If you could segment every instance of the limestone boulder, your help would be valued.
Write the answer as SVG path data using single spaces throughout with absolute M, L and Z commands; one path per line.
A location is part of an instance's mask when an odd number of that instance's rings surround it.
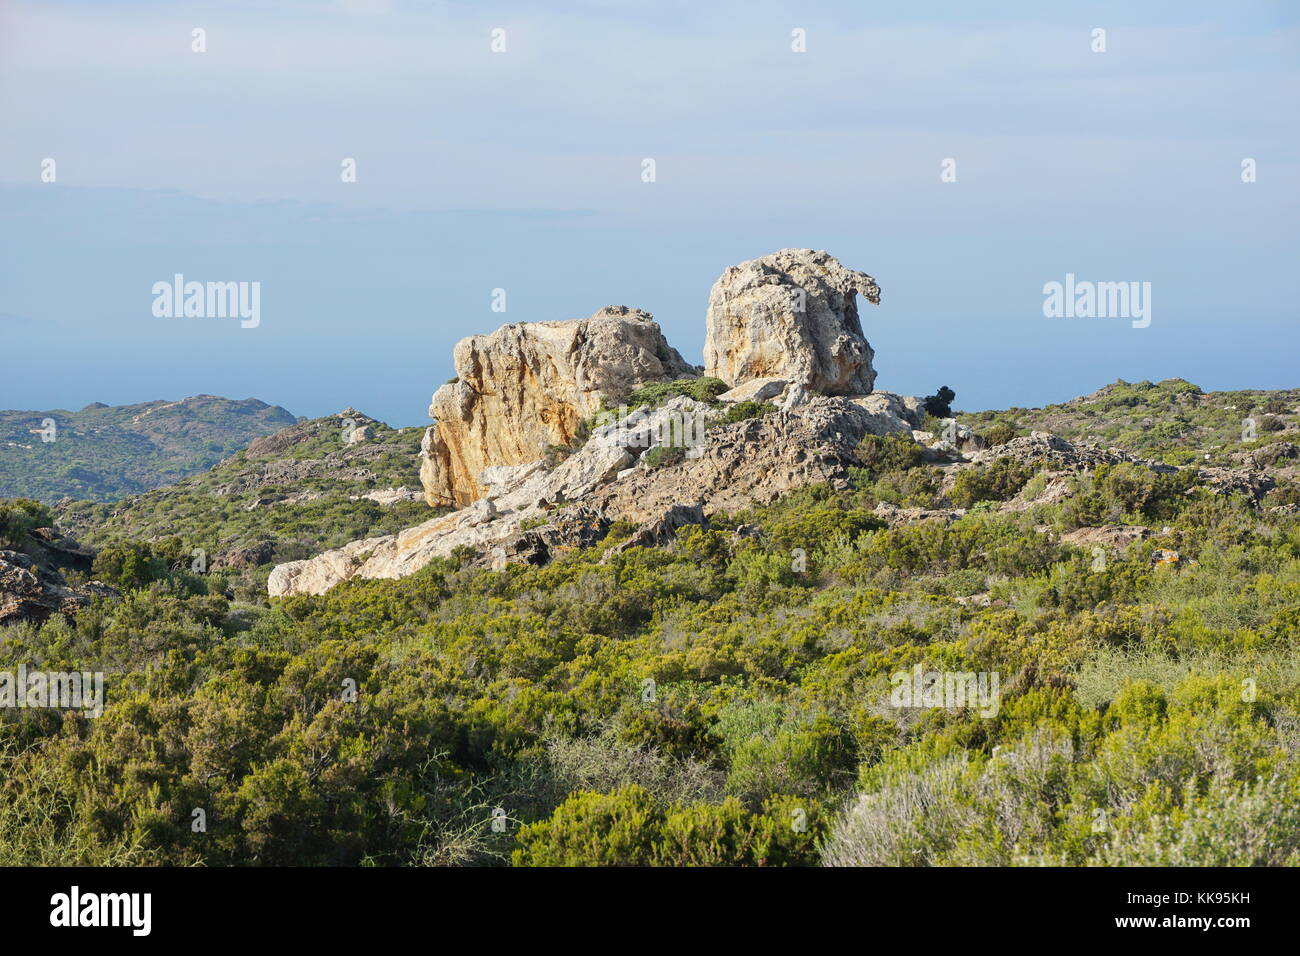
M 874 424 L 873 434 L 914 433 L 916 429 L 924 420 L 924 414 L 919 399 L 881 391 L 848 400 L 868 414 Z
M 786 249 L 727 268 L 710 292 L 704 353 L 706 375 L 718 378 L 733 387 L 755 379 L 778 378 L 815 393 L 832 396 L 868 395 L 873 389 L 876 374 L 871 364 L 875 354 L 863 334 L 856 299 L 857 294 L 878 305 L 881 291 L 872 276 L 846 268 L 827 252 L 804 249 Z
M 748 381 L 723 393 L 718 396 L 718 401 L 726 403 L 737 403 L 749 401 L 760 402 L 778 398 L 785 392 L 789 384 L 786 380 L 778 378 L 761 378 Z
M 639 384 L 697 375 L 697 370 L 670 347 L 651 314 L 623 306 L 605 307 L 588 319 L 510 324 L 488 335 L 472 336 L 458 342 L 453 353 L 457 378 L 436 390 L 428 412 L 437 422 L 429 429 L 422 444 L 421 480 L 429 505 L 462 507 L 487 493 L 480 477 L 485 468 L 520 465 L 541 459 L 549 446 L 568 446 L 576 439 L 581 425 L 607 401 L 617 401 Z

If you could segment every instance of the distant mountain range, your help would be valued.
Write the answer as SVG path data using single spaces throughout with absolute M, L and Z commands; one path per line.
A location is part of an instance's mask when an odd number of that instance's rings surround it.
M 162 486 L 206 470 L 258 438 L 296 423 L 298 419 L 284 408 L 253 399 L 232 400 L 210 395 L 198 395 L 175 401 L 155 401 L 116 407 L 95 403 L 75 412 L 60 409 L 44 411 L 0 410 L 0 497 L 26 497 L 52 503 L 68 496 L 79 500 L 109 501 Z

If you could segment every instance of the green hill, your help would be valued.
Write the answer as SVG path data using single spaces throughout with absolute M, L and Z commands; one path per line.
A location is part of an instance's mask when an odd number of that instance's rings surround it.
M 814 485 L 676 529 L 671 539 L 640 544 L 630 521 L 615 521 L 594 547 L 561 549 L 550 562 L 490 569 L 457 552 L 401 579 L 349 579 L 324 594 L 269 598 L 261 586 L 271 563 L 417 523 L 432 510 L 391 490 L 416 487 L 420 429 L 394 430 L 350 410 L 262 437 L 206 473 L 112 504 L 63 502 L 55 521 L 95 549 L 93 557 L 47 527 L 49 511 L 26 501 L 0 506 L 0 540 L 24 550 L 7 556 L 10 580 L 22 583 L 26 556 L 67 562 L 59 586 L 86 591 L 88 606 L 0 626 L 0 672 L 39 660 L 46 669 L 103 671 L 107 703 L 100 717 L 25 709 L 0 716 L 0 865 L 432 865 L 1275 866 L 1300 864 L 1300 496 L 1293 392 L 1205 393 L 1180 381 L 1110 386 L 1064 405 L 961 416 L 1001 453 L 937 464 L 903 435 L 865 437 L 845 481 Z M 1194 463 L 1177 470 L 1083 448 L 1089 440 Z M 1010 441 L 1005 433 L 1050 428 L 1080 442 Z M 1267 483 L 1226 482 L 1222 473 L 1258 470 Z M 195 806 L 212 810 L 201 840 L 190 827 Z M 193 547 L 215 556 L 204 571 L 190 568 Z M 1239 416 L 1256 419 L 1257 438 L 1243 440 Z
M 418 457 L 422 428 L 394 429 L 349 408 L 338 415 L 303 421 L 259 439 L 209 470 L 117 502 L 62 501 L 56 509 L 58 527 L 96 549 L 121 540 L 160 541 L 175 538 L 185 554 L 201 548 L 217 568 L 254 568 L 310 556 L 359 538 L 393 532 L 428 519 L 432 513 L 419 494 Z M 347 442 L 349 430 L 355 431 L 357 441 Z
M 43 411 L 0 410 L 0 497 L 23 497 L 52 502 L 68 497 L 106 502 L 168 484 L 211 467 L 257 438 L 297 422 L 287 410 L 253 399 L 233 400 L 202 394 L 174 402 L 157 401 L 121 406 L 90 404 L 76 413 L 60 409 Z
M 1043 408 L 1024 408 L 957 414 L 958 420 L 982 433 L 999 424 L 1019 435 L 1034 430 L 1048 431 L 1073 441 L 1085 441 L 1119 447 L 1130 453 L 1180 466 L 1199 460 L 1228 466 L 1246 463 L 1248 453 L 1282 440 L 1280 433 L 1300 423 L 1300 389 L 1205 392 L 1190 382 L 1178 378 L 1155 382 L 1128 383 L 1120 379 L 1090 394 Z M 1244 438 L 1248 418 L 1254 423 L 1254 438 Z

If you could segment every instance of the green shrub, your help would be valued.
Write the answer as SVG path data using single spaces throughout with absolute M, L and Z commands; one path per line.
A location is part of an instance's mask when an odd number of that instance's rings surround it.
M 663 444 L 651 448 L 642 455 L 640 461 L 648 468 L 656 468 L 676 464 L 684 460 L 686 455 L 686 447 L 679 445 Z
M 518 866 L 752 866 L 813 865 L 816 861 L 815 845 L 824 827 L 820 806 L 816 802 L 782 797 L 767 801 L 759 813 L 748 813 L 738 800 L 729 799 L 720 804 L 664 805 L 641 787 L 631 785 L 609 794 L 577 793 L 560 805 L 550 819 L 521 827 L 512 861 Z
M 1027 465 L 1022 465 L 1010 459 L 997 459 L 993 464 L 977 466 L 960 471 L 948 496 L 956 507 L 968 508 L 978 502 L 985 501 L 999 502 L 1008 500 L 1016 495 L 1035 474 L 1035 469 Z
M 53 518 L 48 507 L 34 500 L 23 498 L 14 499 L 0 500 L 0 542 L 12 546 L 18 545 L 26 534 L 37 528 L 53 527 Z
M 642 406 L 656 407 L 677 396 L 685 396 L 700 402 L 714 404 L 717 396 L 730 389 L 723 381 L 710 377 L 678 379 L 670 382 L 652 382 L 641 385 L 632 390 L 627 397 L 626 404 L 631 411 Z
M 870 480 L 874 480 L 883 474 L 910 469 L 921 465 L 923 458 L 923 448 L 910 435 L 901 433 L 884 436 L 865 435 L 855 450 L 855 456 Z
M 93 561 L 92 576 L 121 590 L 147 587 L 151 582 L 166 579 L 169 571 L 167 560 L 155 551 L 149 543 L 125 542 L 105 548 L 97 553 Z
M 1017 436 L 1016 429 L 1005 423 L 997 423 L 983 432 L 982 436 L 988 447 L 994 448 L 1005 444 Z
M 763 416 L 776 411 L 776 406 L 768 402 L 750 401 L 744 401 L 729 405 L 724 412 L 712 425 L 725 425 Z
M 1136 463 L 1123 462 L 1115 465 L 1104 464 L 1097 467 L 1084 489 L 1065 502 L 1063 516 L 1068 526 L 1075 527 L 1123 522 L 1126 516 L 1132 515 L 1149 520 L 1170 520 L 1194 500 L 1187 493 L 1198 481 L 1196 470 L 1191 468 L 1161 474 Z

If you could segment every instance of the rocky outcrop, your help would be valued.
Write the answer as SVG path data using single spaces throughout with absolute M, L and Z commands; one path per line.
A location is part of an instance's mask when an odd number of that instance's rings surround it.
M 0 625 L 29 621 L 39 623 L 56 613 L 71 614 L 88 605 L 95 596 L 115 596 L 118 592 L 101 582 L 91 581 L 72 588 L 66 584 L 62 571 L 67 570 L 90 571 L 93 555 L 75 542 L 51 528 L 37 528 L 21 536 L 21 541 L 9 542 L 14 547 L 0 550 Z
M 888 392 L 875 392 L 869 395 L 851 398 L 851 402 L 871 416 L 873 427 L 872 433 L 883 435 L 914 431 L 923 423 L 925 415 L 921 399 L 893 394 Z
M 1151 529 L 1141 526 L 1114 525 L 1093 527 L 1082 527 L 1063 534 L 1059 537 L 1062 542 L 1085 548 L 1100 547 L 1119 550 L 1127 549 L 1131 545 L 1151 537 L 1153 533 Z
M 1136 457 L 1122 450 L 1081 443 L 1075 444 L 1060 436 L 1048 432 L 1034 431 L 1030 436 L 1014 438 L 994 448 L 977 451 L 968 455 L 969 460 L 976 464 L 988 464 L 1000 459 L 1010 459 L 1019 463 L 1047 469 L 1051 471 L 1068 471 L 1075 472 L 1091 470 L 1102 464 L 1137 463 L 1158 472 L 1169 473 L 1176 471 L 1175 467 Z
M 732 404 L 749 401 L 761 402 L 779 398 L 787 391 L 789 383 L 783 379 L 777 378 L 760 378 L 745 382 L 718 395 L 718 401 Z
M 1253 502 L 1259 502 L 1275 485 L 1274 479 L 1267 474 L 1244 468 L 1229 468 L 1213 466 L 1203 466 L 1198 469 L 1199 487 L 1221 496 L 1241 495 Z
M 395 578 L 414 573 L 432 561 L 468 546 L 481 566 L 500 567 L 513 561 L 544 562 L 561 549 L 594 544 L 614 520 L 625 519 L 637 524 L 636 542 L 663 542 L 684 525 L 706 521 L 710 515 L 774 500 L 796 488 L 825 481 L 843 488 L 856 461 L 855 448 L 866 434 L 889 434 L 908 430 L 908 422 L 865 409 L 848 399 L 811 396 L 797 408 L 729 424 L 715 423 L 704 433 L 699 418 L 720 412 L 681 396 L 652 411 L 643 409 L 596 429 L 584 445 L 550 471 L 538 463 L 485 469 L 490 496 L 401 533 L 359 541 L 304 561 L 276 566 L 267 586 L 271 596 L 302 593 L 317 594 L 348 578 Z M 660 464 L 648 463 L 647 451 L 684 439 L 688 447 Z
M 862 332 L 855 296 L 859 294 L 874 304 L 879 304 L 880 290 L 872 276 L 848 269 L 828 253 L 804 249 L 787 249 L 727 268 L 710 292 L 704 353 L 706 375 L 717 377 L 733 387 L 758 378 L 780 378 L 815 393 L 834 396 L 863 395 L 872 392 L 876 375 L 871 365 L 874 353 Z
M 354 541 L 340 548 L 325 552 L 313 558 L 279 565 L 273 568 L 268 580 L 268 593 L 273 596 L 289 594 L 322 594 L 339 582 L 350 578 L 360 569 L 375 550 L 395 536 L 384 536 Z
M 419 501 L 423 499 L 423 494 L 403 487 L 370 491 L 360 495 L 350 495 L 349 500 L 369 500 L 384 506 L 390 506 L 409 501 Z
M 846 487 L 849 468 L 859 465 L 854 450 L 866 434 L 884 435 L 907 430 L 906 424 L 874 415 L 847 398 L 812 396 L 798 407 L 711 430 L 697 457 L 656 468 L 639 467 L 614 483 L 597 488 L 585 500 L 592 506 L 638 523 L 654 522 L 673 505 L 686 501 L 700 504 L 706 516 L 770 502 L 801 486 L 823 483 Z
M 963 517 L 967 512 L 963 509 L 929 509 L 917 507 L 902 507 L 881 501 L 875 508 L 873 513 L 891 528 L 912 524 L 922 521 L 941 520 L 946 524 Z
M 210 568 L 213 571 L 255 568 L 272 560 L 274 556 L 274 542 L 264 540 L 253 544 L 224 551 L 213 557 Z
M 617 401 L 637 385 L 698 374 L 667 342 L 650 314 L 621 306 L 604 308 L 588 319 L 510 324 L 491 334 L 463 339 L 454 348 L 456 379 L 437 389 L 428 412 L 436 421 L 424 438 L 420 476 L 428 503 L 435 506 L 465 506 L 487 492 L 481 477 L 484 468 L 524 464 L 542 458 L 548 446 L 567 446 L 575 440 L 581 425 L 608 400 Z

